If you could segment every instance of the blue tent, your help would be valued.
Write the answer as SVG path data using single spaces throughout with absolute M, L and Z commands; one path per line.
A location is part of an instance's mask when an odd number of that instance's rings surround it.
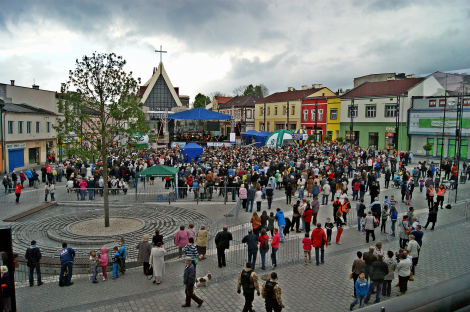
M 244 133 L 241 134 L 242 138 L 246 141 L 247 144 L 250 144 L 253 137 L 259 133 L 255 130 L 249 130 Z
M 193 160 L 196 161 L 196 157 L 200 156 L 203 152 L 203 148 L 199 145 L 195 143 L 190 143 L 183 147 L 182 152 L 185 161 L 190 162 Z
M 261 147 L 265 145 L 266 140 L 271 134 L 270 132 L 266 131 L 261 131 L 258 134 L 254 135 L 254 137 L 256 142 L 256 146 Z
M 173 114 L 168 114 L 168 119 L 193 120 L 231 120 L 231 116 L 229 115 L 220 113 L 205 109 L 201 108 L 195 108 L 193 109 Z

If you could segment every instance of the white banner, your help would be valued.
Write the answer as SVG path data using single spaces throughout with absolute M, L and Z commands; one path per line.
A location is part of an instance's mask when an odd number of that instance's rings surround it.
M 230 143 L 236 143 L 236 134 L 234 133 L 230 133 Z
M 16 143 L 12 144 L 6 144 L 6 149 L 24 148 L 26 148 L 26 143 Z

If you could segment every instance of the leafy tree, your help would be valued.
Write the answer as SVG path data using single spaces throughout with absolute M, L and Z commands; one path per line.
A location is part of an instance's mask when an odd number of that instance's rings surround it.
M 103 184 L 105 227 L 109 227 L 109 220 L 108 181 L 107 147 L 118 137 L 126 142 L 132 138 L 135 133 L 148 133 L 148 126 L 145 121 L 145 116 L 142 110 L 143 106 L 138 95 L 140 80 L 132 78 L 132 72 L 126 73 L 123 69 L 126 62 L 122 57 L 115 54 L 100 54 L 95 52 L 91 57 L 85 56 L 80 61 L 76 59 L 76 69 L 69 71 L 68 81 L 62 84 L 61 93 L 58 104 L 59 110 L 63 112 L 63 118 L 57 119 L 57 126 L 54 126 L 61 138 L 79 136 L 81 143 L 70 148 L 72 154 L 81 156 L 86 159 L 94 158 L 96 152 L 100 155 L 103 169 L 102 176 L 105 183 Z
M 233 92 L 235 96 L 239 96 L 252 95 L 252 94 L 260 98 L 263 98 L 269 95 L 269 91 L 267 87 L 263 84 L 258 85 L 254 86 L 252 84 L 248 85 L 242 85 L 234 89 Z
M 211 102 L 211 101 L 209 97 L 204 95 L 205 94 L 198 93 L 195 98 L 193 106 L 195 108 L 199 107 L 201 108 L 205 108 L 206 103 Z

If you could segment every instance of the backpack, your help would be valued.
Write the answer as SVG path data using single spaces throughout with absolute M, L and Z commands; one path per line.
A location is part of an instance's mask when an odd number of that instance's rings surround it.
M 264 250 L 269 250 L 269 246 L 268 241 L 266 238 L 262 244 L 261 249 Z

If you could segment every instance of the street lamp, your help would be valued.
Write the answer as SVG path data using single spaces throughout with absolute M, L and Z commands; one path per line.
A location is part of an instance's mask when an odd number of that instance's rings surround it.
M 3 113 L 4 108 L 5 104 L 4 100 L 0 99 L 0 122 L 2 137 L 2 156 L 3 170 L 6 174 L 6 166 L 5 143 L 5 131 Z
M 350 111 L 350 117 L 351 121 L 350 128 L 350 140 L 351 148 L 353 147 L 354 141 L 352 140 L 355 140 L 355 136 L 353 136 L 354 130 L 354 126 L 353 122 L 354 122 L 353 116 L 354 102 L 354 98 L 352 98 L 350 104 L 351 102 Z

